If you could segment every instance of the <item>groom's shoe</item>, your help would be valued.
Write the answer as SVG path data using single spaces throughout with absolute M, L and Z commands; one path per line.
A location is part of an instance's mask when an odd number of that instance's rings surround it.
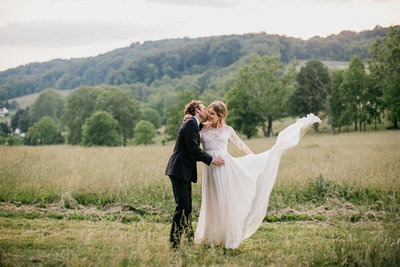
M 171 245 L 171 249 L 174 255 L 176 255 L 177 254 L 179 250 L 178 251 L 179 246 L 177 246 Z
M 179 247 L 179 243 L 175 241 L 176 242 L 170 242 L 171 249 L 174 251 L 177 251 Z

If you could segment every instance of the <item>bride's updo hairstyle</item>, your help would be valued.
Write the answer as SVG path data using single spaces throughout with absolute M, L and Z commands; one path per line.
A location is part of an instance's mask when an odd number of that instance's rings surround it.
M 226 105 L 221 101 L 213 101 L 208 107 L 208 109 L 213 108 L 213 109 L 219 118 L 217 122 L 217 127 L 221 127 L 221 126 L 225 125 L 225 119 L 228 113 Z

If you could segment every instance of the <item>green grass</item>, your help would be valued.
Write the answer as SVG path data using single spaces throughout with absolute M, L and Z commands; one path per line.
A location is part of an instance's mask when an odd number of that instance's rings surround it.
M 15 98 L 7 100 L 11 103 L 13 100 L 17 101 L 19 108 L 24 109 L 28 106 L 31 106 L 40 94 L 42 92 L 38 92 L 38 93 L 31 94 Z M 76 90 L 74 89 L 71 89 L 67 90 L 54 90 L 62 96 L 65 97 L 67 96 L 74 91 Z
M 67 146 L 17 147 L 0 146 L 0 154 L 8 156 L 0 158 L 0 201 L 20 202 L 24 204 L 51 203 L 64 200 L 81 205 L 96 205 L 100 207 L 112 203 L 124 203 L 138 207 L 148 207 L 166 213 L 173 208 L 171 186 L 163 171 L 172 149 L 172 144 L 165 146 L 158 145 L 110 148 L 101 147 L 89 148 Z M 399 132 L 386 131 L 384 132 L 352 133 L 339 135 L 307 135 L 298 146 L 282 158 L 277 180 L 270 199 L 269 211 L 274 211 L 288 207 L 299 209 L 304 206 L 317 206 L 331 204 L 328 199 L 334 199 L 342 203 L 350 203 L 356 206 L 366 206 L 374 210 L 396 210 L 399 202 L 400 145 L 398 141 Z M 266 139 L 261 138 L 246 141 L 255 152 L 260 152 L 272 146 L 276 138 Z M 201 199 L 201 188 L 197 184 L 194 188 L 194 211 L 198 211 Z M 234 147 L 229 146 L 231 152 L 235 157 L 243 154 Z M 203 168 L 199 162 L 199 177 Z
M 351 132 L 337 135 L 314 134 L 311 129 L 298 146 L 283 156 L 264 222 L 254 235 L 245 241 L 234 251 L 200 245 L 189 246 L 184 242 L 180 251 L 174 255 L 169 248 L 168 239 L 171 215 L 175 207 L 170 182 L 164 174 L 164 168 L 173 148 L 173 142 L 166 145 L 134 146 L 110 148 L 104 147 L 85 148 L 65 145 L 34 147 L 18 146 L 14 147 L 0 146 L 0 174 L 0 266 L 40 265 L 77 266 L 197 265 L 262 266 L 268 265 L 291 266 L 296 265 L 315 266 L 395 266 L 400 260 L 399 244 L 400 236 L 400 131 L 387 131 L 360 133 Z M 256 154 L 274 145 L 275 137 L 270 139 L 259 138 L 245 141 Z M 193 210 L 195 227 L 201 202 L 201 181 L 193 186 Z M 244 154 L 229 144 L 229 150 L 232 155 L 239 156 Z M 199 176 L 203 165 L 199 162 Z
M 330 224 L 314 222 L 308 223 L 264 223 L 252 238 L 248 239 L 236 250 L 226 250 L 222 248 L 199 245 L 189 246 L 183 241 L 180 251 L 174 255 L 168 245 L 168 236 L 169 224 L 143 221 L 126 223 L 111 221 L 70 221 L 54 219 L 37 219 L 33 220 L 13 218 L 0 218 L 0 262 L 6 266 L 36 265 L 47 266 L 51 265 L 64 266 L 128 266 L 149 265 L 153 266 L 186 265 L 196 265 L 263 266 L 268 265 L 291 266 L 296 265 L 317 266 L 395 266 L 400 259 L 399 240 L 399 224 L 391 223 L 344 223 Z

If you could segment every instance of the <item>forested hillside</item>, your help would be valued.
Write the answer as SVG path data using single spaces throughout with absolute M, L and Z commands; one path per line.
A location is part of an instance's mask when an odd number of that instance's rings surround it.
M 263 32 L 240 35 L 221 36 L 191 39 L 187 38 L 134 43 L 128 47 L 114 50 L 110 52 L 93 57 L 65 60 L 56 59 L 45 63 L 33 63 L 0 72 L 0 88 L 4 94 L 3 98 L 9 99 L 41 91 L 47 88 L 64 89 L 71 89 L 85 85 L 95 85 L 106 84 L 118 86 L 128 84 L 136 98 L 147 103 L 147 96 L 155 93 L 153 89 L 159 87 L 157 80 L 165 79 L 161 84 L 170 83 L 172 78 L 176 91 L 180 81 L 201 92 L 208 90 L 215 90 L 218 83 L 223 83 L 229 73 L 236 69 L 240 62 L 246 61 L 250 54 L 256 52 L 261 56 L 266 55 L 281 55 L 282 61 L 287 62 L 294 58 L 301 60 L 315 59 L 324 60 L 350 61 L 351 55 L 356 55 L 362 59 L 366 58 L 374 40 L 378 37 L 384 37 L 390 28 L 377 27 L 372 30 L 364 31 L 359 33 L 344 31 L 337 35 L 332 35 L 325 38 L 316 37 L 306 40 L 284 36 L 272 35 Z

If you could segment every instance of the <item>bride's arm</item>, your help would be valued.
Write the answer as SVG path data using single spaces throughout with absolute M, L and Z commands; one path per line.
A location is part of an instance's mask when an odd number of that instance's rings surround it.
M 189 114 L 185 114 L 184 119 L 183 117 L 183 121 L 185 121 L 193 117 L 193 115 Z
M 239 138 L 231 126 L 230 128 L 229 126 L 230 132 L 229 140 L 230 140 L 240 149 L 245 153 L 248 154 L 254 154 L 246 144 Z
M 243 149 L 241 150 L 243 151 L 247 154 L 254 154 L 247 146 Z

